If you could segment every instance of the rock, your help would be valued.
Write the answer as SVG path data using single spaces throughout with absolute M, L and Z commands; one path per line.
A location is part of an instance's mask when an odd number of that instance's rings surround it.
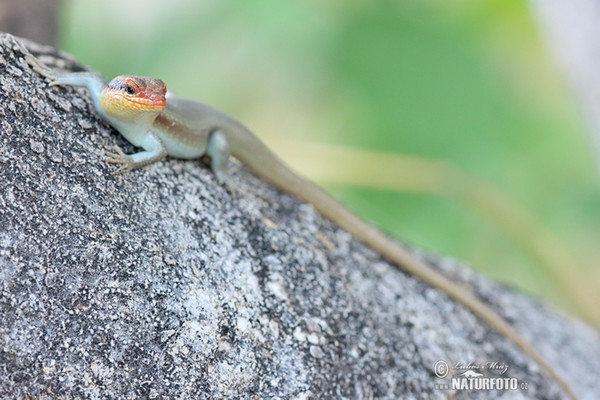
M 119 145 L 129 154 L 135 150 L 97 116 L 84 89 L 48 87 L 46 80 L 31 71 L 13 37 L 3 34 L 0 38 L 0 359 L 0 398 L 172 399 L 258 398 L 273 399 L 386 398 L 426 399 L 563 398 L 559 388 L 511 343 L 440 292 L 405 274 L 301 202 L 272 188 L 238 164 L 234 164 L 231 191 L 219 185 L 204 163 L 170 159 L 124 175 L 112 176 L 115 167 L 102 161 L 104 147 Z M 580 321 L 553 311 L 538 301 L 487 280 L 448 258 L 421 254 L 446 275 L 475 292 L 515 326 L 547 358 L 583 398 L 600 398 L 599 361 L 600 341 L 598 333 Z M 452 390 L 437 386 L 451 383 L 450 377 L 471 369 L 488 377 L 515 378 L 517 390 Z M 46 63 L 75 71 L 82 68 L 50 48 L 28 43 L 28 47 Z M 443 360 L 449 365 L 449 378 L 435 378 L 444 371 Z

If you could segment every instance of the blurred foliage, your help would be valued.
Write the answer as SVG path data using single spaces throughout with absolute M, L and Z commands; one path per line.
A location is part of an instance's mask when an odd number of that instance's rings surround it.
M 97 2 L 65 1 L 60 32 L 63 48 L 108 77 L 124 73 L 161 77 L 175 93 L 205 101 L 238 117 L 266 140 L 310 141 L 433 158 L 451 163 L 504 192 L 528 209 L 552 231 L 577 259 L 566 274 L 576 270 L 596 287 L 600 279 L 600 198 L 597 172 L 588 148 L 589 142 L 574 105 L 522 1 L 490 0 L 369 1 L 365 0 L 262 0 L 247 2 L 217 0 L 126 1 L 106 0 Z M 544 269 L 492 225 L 463 205 L 438 197 L 350 187 L 341 182 L 330 182 L 327 187 L 359 213 L 408 242 L 462 259 L 493 276 L 554 300 L 558 293 Z M 327 163 L 327 159 L 316 159 L 314 163 Z

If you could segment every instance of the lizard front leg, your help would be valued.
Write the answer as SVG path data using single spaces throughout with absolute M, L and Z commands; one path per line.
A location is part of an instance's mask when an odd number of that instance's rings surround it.
M 121 165 L 113 174 L 120 174 L 129 172 L 143 167 L 166 158 L 167 154 L 167 150 L 161 141 L 155 135 L 150 132 L 148 132 L 142 140 L 142 147 L 146 150 L 129 155 L 124 153 L 120 147 L 115 147 L 115 152 L 106 152 L 104 161 L 108 163 Z
M 100 75 L 89 72 L 61 72 L 51 69 L 31 54 L 26 54 L 25 57 L 28 63 L 35 72 L 50 80 L 50 86 L 64 86 L 69 85 L 86 87 L 89 91 L 95 106 L 98 112 L 102 113 L 102 112 L 99 102 L 100 95 L 106 86 L 106 82 Z

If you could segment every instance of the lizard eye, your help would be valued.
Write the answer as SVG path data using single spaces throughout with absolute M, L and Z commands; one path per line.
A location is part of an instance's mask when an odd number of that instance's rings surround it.
M 136 91 L 134 87 L 128 84 L 125 89 L 126 92 L 131 95 L 135 94 Z

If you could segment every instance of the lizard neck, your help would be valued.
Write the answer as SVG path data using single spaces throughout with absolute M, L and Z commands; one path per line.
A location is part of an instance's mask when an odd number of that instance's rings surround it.
M 142 142 L 152 129 L 152 123 L 156 116 L 155 116 L 150 120 L 146 118 L 142 118 L 137 120 L 126 120 L 118 118 L 105 114 L 104 118 L 105 118 L 107 122 L 123 135 L 129 142 L 138 147 L 142 147 Z

